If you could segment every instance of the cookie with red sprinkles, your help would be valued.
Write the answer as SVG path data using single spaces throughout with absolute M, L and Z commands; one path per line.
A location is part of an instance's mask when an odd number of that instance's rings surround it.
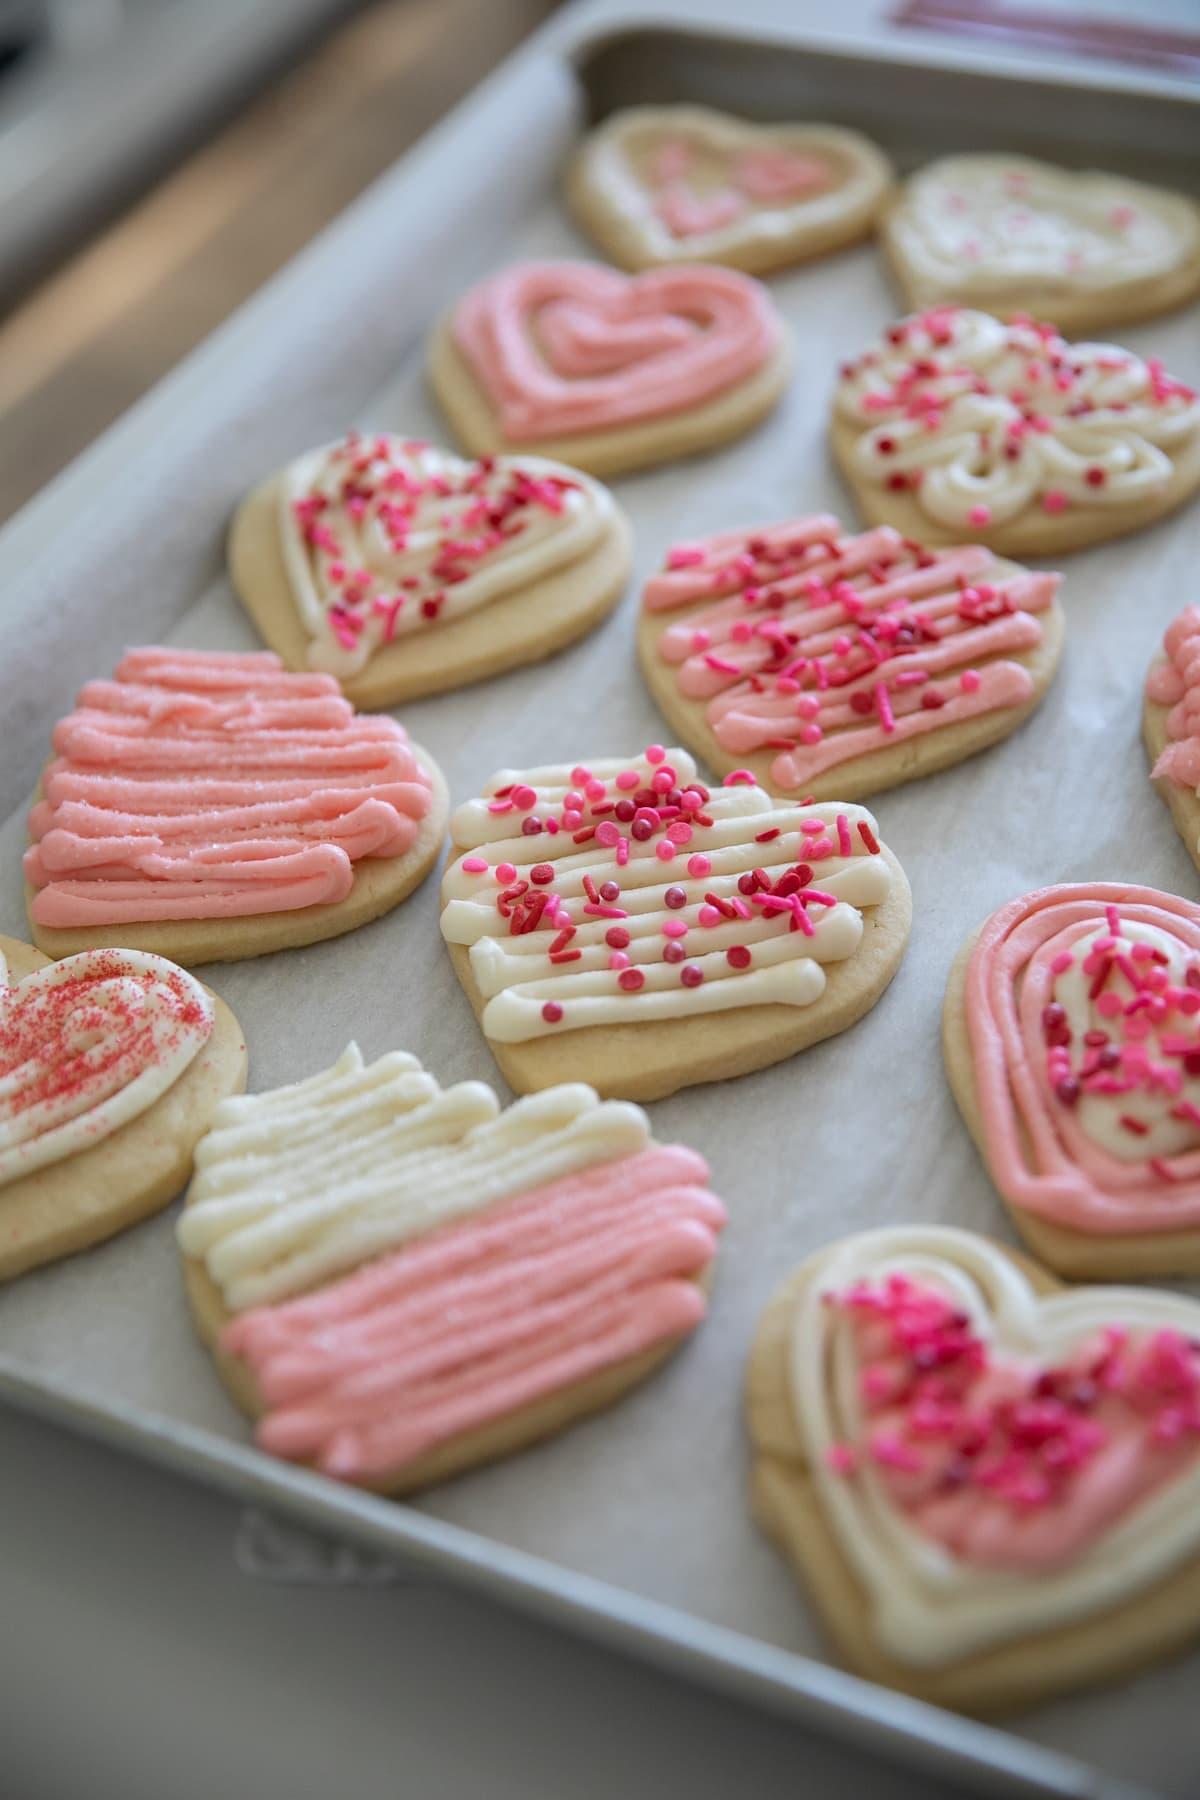
M 418 439 L 351 432 L 345 439 L 301 455 L 254 490 L 236 513 L 228 546 L 232 582 L 263 637 L 289 670 L 331 673 L 354 704 L 376 709 L 477 681 L 550 655 L 588 632 L 611 610 L 624 590 L 630 568 L 630 530 L 610 491 L 590 476 L 561 463 L 530 456 L 490 456 L 468 461 Z
M 642 670 L 655 701 L 681 740 L 721 773 L 746 766 L 771 793 L 854 800 L 949 766 L 1013 733 L 1040 703 L 1058 666 L 1065 632 L 1057 574 L 1027 571 L 974 543 L 933 551 L 885 525 L 855 536 L 830 514 L 719 533 L 710 539 L 672 546 L 644 589 L 637 641 Z
M 194 1151 L 222 1101 L 245 1086 L 247 1055 L 240 1025 L 228 1007 L 187 972 L 160 957 L 123 949 L 95 949 L 55 963 L 27 944 L 0 935 L 0 1282 L 101 1242 L 163 1208 L 187 1183 Z
M 698 1082 L 725 1079 L 770 1065 L 852 1025 L 875 1004 L 900 965 L 911 924 L 911 895 L 903 872 L 865 808 L 842 802 L 807 804 L 774 800 L 742 769 L 710 789 L 686 751 L 652 745 L 639 755 L 500 772 L 452 816 L 451 835 L 459 854 L 443 876 L 441 929 L 496 1062 L 515 1091 L 530 1092 L 563 1081 L 587 1082 L 606 1096 L 649 1101 Z
M 950 974 L 944 1007 L 943 1036 L 947 1076 L 963 1117 L 1020 1234 L 1044 1263 L 1068 1278 L 1200 1275 L 1200 906 L 1171 894 L 1124 883 L 1078 883 L 1048 887 L 1020 897 L 995 912 L 964 946 Z
M 747 1415 L 753 1455 L 751 1494 L 755 1518 L 792 1565 L 841 1661 L 869 1679 L 967 1713 L 994 1714 L 1034 1705 L 1079 1687 L 1128 1677 L 1200 1637 L 1200 1304 L 1185 1295 L 1148 1288 L 1062 1287 L 1037 1264 L 977 1234 L 939 1225 L 912 1224 L 867 1231 L 822 1248 L 782 1283 L 762 1318 L 747 1370 Z

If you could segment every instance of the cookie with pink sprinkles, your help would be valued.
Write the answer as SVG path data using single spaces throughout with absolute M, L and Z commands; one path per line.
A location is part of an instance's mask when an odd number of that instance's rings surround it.
M 852 1025 L 877 1002 L 902 960 L 911 924 L 911 896 L 905 875 L 865 808 L 848 803 L 801 804 L 773 799 L 746 769 L 733 772 L 719 788 L 703 784 L 688 752 L 652 744 L 642 754 L 501 771 L 451 817 L 452 841 L 459 853 L 443 877 L 441 926 L 453 963 L 500 1069 L 513 1089 L 524 1094 L 564 1081 L 585 1081 L 606 1097 L 651 1101 L 694 1083 L 727 1079 L 777 1062 Z
M 637 639 L 642 670 L 656 703 L 682 741 L 721 774 L 745 766 L 772 794 L 855 800 L 948 766 L 1011 735 L 1040 703 L 1057 669 L 1065 633 L 1057 574 L 1028 571 L 975 544 L 931 550 L 885 525 L 854 536 L 831 514 L 724 532 L 704 541 L 675 545 L 645 587 Z
M 951 972 L 944 1005 L 943 1038 L 947 1076 L 963 1117 L 1019 1233 L 1043 1262 L 1068 1279 L 1200 1275 L 1200 907 L 1179 897 L 1129 883 L 1062 884 L 1024 895 L 996 911 L 964 946 Z
M 1152 780 L 1165 801 L 1189 854 L 1200 869 L 1200 607 L 1189 606 L 1167 627 L 1161 652 L 1152 661 L 1146 682 L 1142 733 L 1152 761 Z
M 897 321 L 861 354 L 842 366 L 832 402 L 832 452 L 864 518 L 933 545 L 976 539 L 1002 556 L 1055 555 L 1142 529 L 1187 503 L 1200 485 L 1200 402 L 1192 389 L 1172 376 L 1159 361 L 1107 343 L 1068 343 L 1053 325 L 1022 316 L 1008 322 L 962 305 L 940 305 Z
M 753 1451 L 752 1500 L 755 1516 L 795 1570 L 840 1658 L 857 1673 L 939 1705 L 980 1715 L 1012 1711 L 1087 1685 L 1135 1676 L 1146 1664 L 1181 1650 L 1200 1636 L 1200 1304 L 1185 1295 L 1141 1287 L 1061 1287 L 1042 1267 L 979 1235 L 939 1225 L 911 1224 L 850 1235 L 819 1251 L 780 1286 L 761 1321 L 748 1369 L 747 1408 Z

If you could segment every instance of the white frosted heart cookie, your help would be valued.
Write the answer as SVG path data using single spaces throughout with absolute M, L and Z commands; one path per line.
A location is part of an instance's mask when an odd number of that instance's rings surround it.
M 770 412 L 781 397 L 790 373 L 790 347 L 785 325 L 764 287 L 747 275 L 719 267 L 680 265 L 629 277 L 601 264 L 578 261 L 520 263 L 482 281 L 454 306 L 434 334 L 429 369 L 433 389 L 461 444 L 475 457 L 511 453 L 549 457 L 599 476 L 626 472 L 713 448 L 745 433 Z
M 155 956 L 121 949 L 93 950 L 54 964 L 29 945 L 0 935 L 0 1281 L 103 1241 L 165 1206 L 187 1182 L 195 1144 L 208 1127 L 220 1102 L 244 1086 L 247 1057 L 240 1026 L 228 1007 L 185 971 Z
M 907 302 L 916 309 L 952 301 L 1009 317 L 1020 312 L 1051 319 L 1060 330 L 1072 334 L 1131 323 L 1184 305 L 1200 291 L 1200 208 L 1185 196 L 1106 173 L 1079 172 L 1016 156 L 962 155 L 935 160 L 910 177 L 885 217 L 882 238 Z
M 1068 1278 L 1200 1275 L 1200 907 L 1170 894 L 1130 884 L 1077 883 L 1039 889 L 999 908 L 965 944 L 950 974 L 944 1005 L 943 1036 L 947 1076 L 965 1120 L 1019 1232 L 1041 1260 Z
M 1143 735 L 1152 760 L 1152 780 L 1164 798 L 1190 856 L 1200 869 L 1200 607 L 1188 606 L 1167 628 L 1162 653 L 1154 659 L 1147 677 L 1143 718 Z
M 234 654 L 155 647 L 128 651 L 111 680 L 86 683 L 71 714 L 54 728 L 54 751 L 30 814 L 31 847 L 25 857 L 27 906 L 34 940 L 45 953 L 61 957 L 98 944 L 143 949 L 189 964 L 232 960 L 323 940 L 356 928 L 396 906 L 425 878 L 440 852 L 448 806 L 444 780 L 433 762 L 392 718 L 357 716 L 331 675 L 286 673 L 274 653 Z
M 984 312 L 947 305 L 898 321 L 862 354 L 842 367 L 833 400 L 830 437 L 834 456 L 865 518 L 922 541 L 945 544 L 971 537 L 1003 555 L 1053 555 L 1140 529 L 1186 503 L 1200 485 L 1200 405 L 1194 391 L 1167 373 L 1159 362 L 1112 345 L 1066 342 L 1052 326 L 1025 319 L 1007 324 Z
M 893 178 L 889 161 L 879 148 L 859 132 L 821 123 L 756 125 L 709 108 L 679 105 L 635 107 L 617 112 L 586 137 L 568 172 L 567 197 L 584 228 L 621 267 L 637 270 L 675 262 L 719 263 L 758 275 L 826 254 L 861 239 L 872 230 Z
M 353 1044 L 332 1067 L 293 1085 L 224 1104 L 197 1155 L 197 1171 L 178 1230 L 193 1318 L 235 1400 L 256 1419 L 261 1447 L 359 1485 L 401 1494 L 518 1449 L 616 1400 L 680 1346 L 701 1321 L 725 1208 L 707 1189 L 708 1166 L 683 1145 L 654 1145 L 644 1113 L 625 1103 L 602 1102 L 585 1086 L 559 1086 L 503 1110 L 491 1088 L 474 1081 L 443 1090 L 411 1055 L 393 1051 L 367 1066 Z
M 708 765 L 723 773 L 746 766 L 767 791 L 789 797 L 857 799 L 945 767 L 1011 734 L 1040 702 L 1056 670 L 1066 629 L 1056 597 L 1061 578 L 1000 561 L 979 544 L 931 551 L 884 526 L 854 537 L 831 514 L 723 533 L 668 549 L 664 568 L 645 585 L 638 639 L 641 667 L 656 702 L 676 733 Z
M 504 1077 L 518 1093 L 566 1079 L 587 1081 L 603 1094 L 641 1100 L 658 1099 L 692 1083 L 730 1078 L 772 1064 L 850 1026 L 875 1004 L 900 964 L 911 924 L 911 898 L 905 876 L 864 808 L 834 803 L 810 806 L 774 801 L 744 771 L 710 791 L 687 752 L 651 746 L 641 755 L 499 773 L 451 818 L 452 843 L 462 852 L 444 873 L 442 927 L 456 969 Z
M 868 1678 L 961 1711 L 988 1714 L 1039 1704 L 1060 1692 L 1129 1675 L 1195 1640 L 1200 1622 L 1200 1304 L 1182 1295 L 1143 1288 L 1062 1288 L 1038 1268 L 983 1237 L 942 1226 L 912 1223 L 847 1237 L 817 1253 L 781 1286 L 763 1316 L 750 1361 L 747 1389 L 755 1515 L 795 1568 L 842 1660 Z
M 629 525 L 606 488 L 580 471 L 534 457 L 500 457 L 470 462 L 427 444 L 394 436 L 355 434 L 301 456 L 252 492 L 234 518 L 229 551 L 232 581 L 265 640 L 291 670 L 319 669 L 334 675 L 355 706 L 387 708 L 414 697 L 464 685 L 548 655 L 583 635 L 613 607 L 625 586 L 631 562 Z

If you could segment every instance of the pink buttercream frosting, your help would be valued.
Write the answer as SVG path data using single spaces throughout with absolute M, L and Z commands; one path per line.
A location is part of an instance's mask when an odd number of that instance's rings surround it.
M 271 652 L 240 655 L 146 648 L 128 652 L 111 680 L 88 683 L 52 737 L 56 755 L 43 776 L 42 797 L 32 808 L 25 872 L 36 893 L 30 910 L 35 923 L 50 927 L 84 927 L 168 919 L 233 918 L 339 901 L 349 894 L 360 859 L 401 856 L 410 849 L 431 803 L 431 778 L 418 762 L 403 728 L 387 717 L 357 716 L 330 675 L 287 673 Z
M 754 279 L 729 269 L 703 266 L 658 268 L 630 278 L 597 263 L 562 261 L 518 265 L 480 283 L 459 304 L 453 317 L 453 337 L 497 412 L 506 440 L 519 444 L 611 429 L 694 409 L 754 374 L 781 345 L 781 324 L 766 290 Z
M 354 1482 L 379 1482 L 450 1438 L 482 1427 L 619 1363 L 690 1333 L 705 1314 L 705 1295 L 695 1278 L 712 1262 L 726 1210 L 705 1187 L 708 1171 L 702 1158 L 681 1146 L 655 1147 L 559 1180 L 421 1239 L 308 1296 L 244 1313 L 226 1328 L 222 1345 L 253 1370 L 266 1410 L 257 1433 L 264 1448 Z
M 968 962 L 964 999 L 975 1083 L 989 1169 L 1008 1202 L 1078 1231 L 1102 1235 L 1191 1229 L 1200 1224 L 1200 1111 L 1184 1089 L 1200 1066 L 1200 908 L 1175 896 L 1136 886 L 1097 884 L 1048 887 L 1011 902 L 985 922 Z M 1087 1005 L 1086 1030 L 1073 1029 L 1062 984 L 1082 982 Z M 1138 936 L 1138 926 L 1164 935 L 1182 960 L 1183 977 L 1168 972 L 1165 952 Z M 1172 1147 L 1163 1153 L 1139 1153 L 1139 1145 L 1165 1127 Z
M 1054 574 L 990 575 L 995 560 L 980 546 L 925 551 L 888 526 L 847 538 L 833 515 L 733 532 L 668 551 L 666 568 L 645 587 L 644 608 L 651 613 L 686 610 L 686 616 L 667 625 L 656 643 L 661 660 L 675 667 L 678 691 L 704 704 L 715 739 L 731 755 L 772 750 L 771 779 L 785 790 L 801 791 L 828 769 L 988 712 L 1022 705 L 1034 694 L 1033 676 L 1015 657 L 1035 650 L 1044 638 L 1040 616 L 1053 604 L 1061 578 Z
M 1164 777 L 1194 791 L 1200 788 L 1200 607 L 1189 606 L 1171 623 L 1164 636 L 1165 661 L 1154 664 L 1148 676 L 1146 690 L 1150 702 L 1170 707 L 1166 725 L 1169 742 L 1154 766 L 1153 777 Z
M 1194 1463 L 1200 1443 L 1200 1353 L 1194 1341 L 1171 1329 L 1131 1333 L 1118 1322 L 1089 1335 L 1060 1360 L 1044 1362 L 989 1341 L 939 1288 L 896 1275 L 825 1297 L 855 1331 L 864 1419 L 861 1441 L 834 1446 L 831 1465 L 851 1479 L 864 1464 L 873 1466 L 892 1500 L 914 1526 L 963 1562 L 1028 1575 L 1053 1572 L 1071 1564 L 1132 1511 Z

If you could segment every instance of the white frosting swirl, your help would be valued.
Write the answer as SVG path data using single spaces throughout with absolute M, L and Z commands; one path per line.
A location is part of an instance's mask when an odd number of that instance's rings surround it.
M 1200 407 L 1193 392 L 1127 350 L 1104 344 L 1069 344 L 1048 326 L 1028 322 L 1007 324 L 983 312 L 948 306 L 909 316 L 843 371 L 835 396 L 835 419 L 858 434 L 850 452 L 855 474 L 870 484 L 905 487 L 923 513 L 957 530 L 1009 521 L 1036 505 L 1053 512 L 1068 506 L 1104 509 L 1151 501 L 1169 485 L 1180 453 L 1194 451 L 1200 438 Z
M 897 1273 L 945 1292 L 969 1317 L 972 1332 L 1015 1354 L 1034 1354 L 1042 1363 L 1064 1358 L 1087 1336 L 1115 1323 L 1136 1331 L 1172 1328 L 1192 1338 L 1200 1334 L 1200 1306 L 1190 1298 L 1144 1288 L 1081 1288 L 1039 1297 L 1011 1259 L 985 1239 L 949 1227 L 910 1225 L 862 1233 L 837 1243 L 821 1258 L 798 1303 L 790 1331 L 789 1370 L 795 1421 L 824 1514 L 868 1601 L 875 1636 L 887 1654 L 912 1667 L 935 1668 L 1006 1642 L 1088 1618 L 1125 1600 L 1171 1572 L 1200 1549 L 1200 1464 L 1194 1464 L 1142 1501 L 1065 1568 L 1028 1575 L 966 1563 L 914 1527 L 892 1500 L 869 1460 L 849 1479 L 827 1461 L 833 1446 L 860 1441 L 864 1426 L 859 1361 L 852 1323 L 821 1297 Z

